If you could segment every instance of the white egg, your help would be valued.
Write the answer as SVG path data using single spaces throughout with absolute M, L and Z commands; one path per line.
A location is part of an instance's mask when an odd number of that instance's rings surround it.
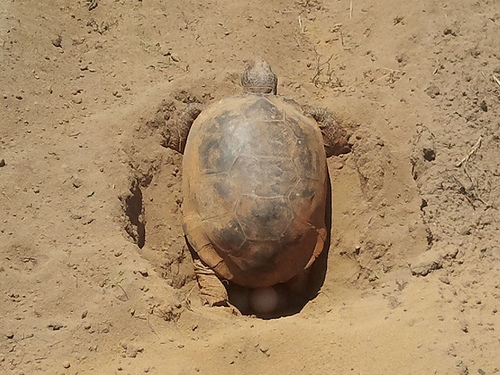
M 278 307 L 279 297 L 277 291 L 272 287 L 267 287 L 263 288 L 257 288 L 252 291 L 250 298 L 250 302 L 251 306 L 255 312 L 263 314 L 270 313 L 274 311 Z

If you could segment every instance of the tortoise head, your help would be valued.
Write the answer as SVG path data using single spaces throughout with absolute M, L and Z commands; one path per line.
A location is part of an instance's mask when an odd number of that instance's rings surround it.
M 263 58 L 258 58 L 248 63 L 246 68 L 243 74 L 241 83 L 245 92 L 265 94 L 272 94 L 276 95 L 277 91 L 277 84 L 278 80 L 277 77 L 272 70 L 270 65 Z

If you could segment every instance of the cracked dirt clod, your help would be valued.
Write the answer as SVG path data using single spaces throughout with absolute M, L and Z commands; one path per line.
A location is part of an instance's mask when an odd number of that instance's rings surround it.
M 442 267 L 442 258 L 440 254 L 433 250 L 429 250 L 418 256 L 415 260 L 410 263 L 410 267 L 411 271 L 414 276 L 426 276 L 431 272 Z

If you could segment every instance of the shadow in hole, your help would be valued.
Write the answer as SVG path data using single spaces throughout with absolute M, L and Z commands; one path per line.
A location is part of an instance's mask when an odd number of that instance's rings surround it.
M 139 248 L 143 248 L 145 241 L 145 225 L 142 220 L 143 208 L 143 195 L 138 183 L 135 183 L 133 187 L 130 190 L 130 195 L 126 197 L 125 202 L 126 214 L 129 219 L 130 225 L 127 226 L 126 230 L 128 233 L 134 240 Z
M 309 297 L 306 303 L 317 296 L 324 283 L 326 276 L 328 264 L 328 256 L 330 248 L 331 240 L 332 214 L 332 204 L 330 175 L 327 171 L 327 192 L 326 199 L 325 222 L 327 234 L 324 248 L 322 252 L 311 267 L 311 271 L 308 288 L 309 292 L 310 292 Z

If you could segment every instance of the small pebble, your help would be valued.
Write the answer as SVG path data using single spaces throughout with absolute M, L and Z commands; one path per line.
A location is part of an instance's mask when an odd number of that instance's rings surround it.
M 433 100 L 436 96 L 440 95 L 440 91 L 438 87 L 434 85 L 430 85 L 425 91 Z
M 57 47 L 58 48 L 62 48 L 62 37 L 63 36 L 59 35 L 53 39 L 52 39 L 51 43 L 52 41 L 53 46 Z
M 123 348 L 123 345 L 126 345 L 126 351 L 125 353 L 126 357 L 131 358 L 136 358 L 138 353 L 143 352 L 144 349 L 141 347 L 136 347 L 136 346 L 132 344 L 122 344 L 122 346 Z
M 435 151 L 433 149 L 429 148 L 423 148 L 423 155 L 425 160 L 430 161 L 434 161 L 436 157 Z
M 63 328 L 64 326 L 62 324 L 56 323 L 51 324 L 47 325 L 47 329 L 48 328 L 53 331 L 57 331 Z
M 450 28 L 448 27 L 444 29 L 443 34 L 445 35 L 449 35 L 456 36 L 456 33 Z
M 461 327 L 461 329 L 464 333 L 468 333 L 468 325 L 465 321 L 461 321 L 460 323 Z
M 63 365 L 63 367 L 67 369 L 68 367 L 69 369 L 71 365 L 69 361 L 64 361 L 62 365 Z
M 261 346 L 260 345 L 259 350 L 268 357 L 270 356 L 269 349 L 269 348 Z
M 6 164 L 5 160 L 4 159 L 0 159 L 0 167 L 4 167 Z
M 450 285 L 450 281 L 448 277 L 442 276 L 444 277 L 439 277 L 439 280 L 443 283 L 449 285 Z

